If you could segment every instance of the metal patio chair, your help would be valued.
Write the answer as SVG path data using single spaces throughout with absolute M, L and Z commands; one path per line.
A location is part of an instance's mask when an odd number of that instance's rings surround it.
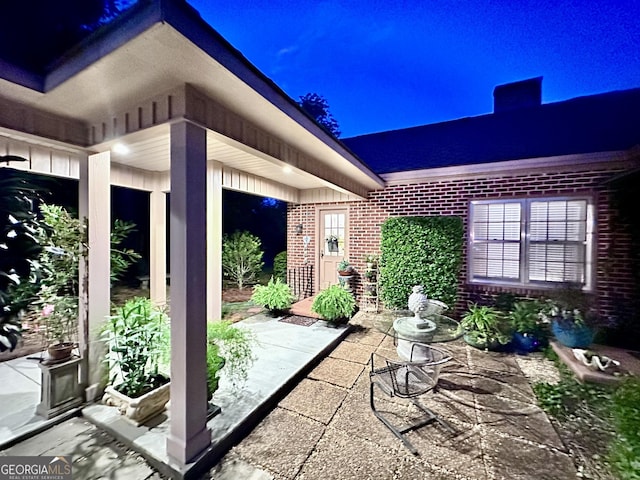
M 450 360 L 451 356 L 443 351 L 425 344 L 414 343 L 411 350 L 411 358 L 420 357 L 419 361 L 393 360 L 372 352 L 370 363 L 370 406 L 375 416 L 400 439 L 403 443 L 414 455 L 418 455 L 418 451 L 407 439 L 404 434 L 436 421 L 453 434 L 456 430 L 417 400 L 419 397 L 436 389 L 441 366 Z M 376 408 L 374 391 L 376 387 L 389 398 L 397 397 L 411 401 L 424 415 L 405 426 L 395 425 Z

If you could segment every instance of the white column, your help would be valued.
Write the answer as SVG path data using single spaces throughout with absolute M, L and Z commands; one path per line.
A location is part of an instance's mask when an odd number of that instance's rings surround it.
M 221 309 L 222 291 L 222 163 L 210 161 L 207 167 L 207 285 L 207 318 L 214 321 L 221 319 L 222 313 Z
M 87 400 L 94 400 L 101 392 L 104 381 L 104 362 L 105 348 L 104 344 L 100 339 L 100 331 L 110 312 L 110 238 L 111 218 L 110 173 L 110 151 L 89 156 L 86 172 L 87 186 L 84 186 L 82 163 L 80 173 L 81 192 L 86 188 L 86 195 L 80 194 L 81 205 L 80 212 L 86 213 L 88 220 L 88 296 L 87 301 L 88 311 L 87 326 L 88 342 L 86 350 L 88 368 L 86 381 Z
M 210 430 L 206 427 L 207 394 L 206 389 L 206 294 L 207 287 L 206 246 L 206 132 L 203 128 L 185 121 L 171 125 L 171 167 L 170 240 L 171 302 L 171 406 L 169 435 L 167 439 L 167 454 L 184 465 L 210 444 L 211 440 Z
M 81 368 L 81 384 L 84 389 L 88 386 L 88 358 L 90 337 L 88 319 L 88 290 L 87 279 L 88 271 L 87 258 L 88 252 L 85 252 L 85 258 L 81 259 L 79 267 L 79 304 L 78 315 L 79 329 L 78 348 L 82 359 Z M 78 209 L 78 213 L 80 221 L 87 221 L 89 208 L 88 199 L 88 158 L 85 154 L 79 160 Z M 85 396 L 89 401 L 93 400 L 95 395 L 85 392 Z
M 156 305 L 165 305 L 167 300 L 166 275 L 167 273 L 166 262 L 166 195 L 163 191 L 157 190 L 153 190 L 150 195 L 150 298 Z

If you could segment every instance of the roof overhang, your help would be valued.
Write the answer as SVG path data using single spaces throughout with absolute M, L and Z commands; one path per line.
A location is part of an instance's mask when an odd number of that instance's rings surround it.
M 126 141 L 131 153 L 127 158 L 114 156 L 114 161 L 159 172 L 169 168 L 169 129 L 149 122 L 145 126 L 132 112 L 141 111 L 141 102 L 182 90 L 188 85 L 272 141 L 279 142 L 323 168 L 310 171 L 299 161 L 289 165 L 293 175 L 282 175 L 289 158 L 245 145 L 222 132 L 210 129 L 208 135 L 210 159 L 228 163 L 235 168 L 301 189 L 331 187 L 361 196 L 368 191 L 383 188 L 384 182 L 341 143 L 323 130 L 300 109 L 295 102 L 253 66 L 204 21 L 195 10 L 182 2 L 161 0 L 135 7 L 114 24 L 98 31 L 59 61 L 45 77 L 40 78 L 7 65 L 0 72 L 0 96 L 30 108 L 86 124 L 86 147 L 96 152 L 109 147 L 116 141 Z M 113 133 L 96 139 L 96 125 Z M 333 173 L 323 178 L 323 170 Z

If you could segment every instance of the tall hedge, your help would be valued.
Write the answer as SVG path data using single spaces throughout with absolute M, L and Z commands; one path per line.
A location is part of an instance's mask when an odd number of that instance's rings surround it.
M 405 308 L 413 286 L 423 284 L 427 296 L 444 302 L 451 307 L 455 304 L 463 249 L 463 223 L 461 218 L 455 217 L 437 216 L 439 217 L 406 217 L 390 218 L 382 225 L 381 234 L 380 281 L 381 297 L 387 308 Z

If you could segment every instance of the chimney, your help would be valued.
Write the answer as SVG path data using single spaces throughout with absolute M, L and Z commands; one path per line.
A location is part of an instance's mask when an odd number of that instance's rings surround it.
M 527 107 L 539 106 L 542 102 L 541 95 L 542 76 L 502 85 L 496 86 L 493 93 L 494 101 L 494 113 L 502 112 Z

